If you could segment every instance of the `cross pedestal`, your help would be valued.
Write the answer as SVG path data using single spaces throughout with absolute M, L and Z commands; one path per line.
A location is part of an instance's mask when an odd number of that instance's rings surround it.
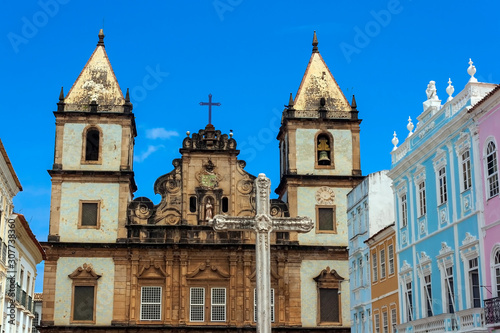
M 292 231 L 304 233 L 309 232 L 313 226 L 313 221 L 307 217 L 283 218 L 273 218 L 270 214 L 270 180 L 262 173 L 255 179 L 256 201 L 256 217 L 236 217 L 217 215 L 213 218 L 213 226 L 216 231 L 221 231 L 230 230 L 237 231 L 254 230 L 256 233 L 256 280 L 257 302 L 257 333 L 271 333 L 271 288 L 270 277 L 271 273 L 270 262 L 270 235 L 271 231 Z

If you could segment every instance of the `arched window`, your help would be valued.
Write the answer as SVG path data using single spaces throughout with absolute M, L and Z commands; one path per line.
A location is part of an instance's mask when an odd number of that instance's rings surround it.
M 317 153 L 316 151 L 317 156 L 316 157 L 317 165 L 320 166 L 331 166 L 332 164 L 331 143 L 330 137 L 325 134 L 321 134 L 317 136 L 316 149 Z
M 486 171 L 487 189 L 488 193 L 487 194 L 488 199 L 498 195 L 499 191 L 498 168 L 497 153 L 495 144 L 493 142 L 489 142 L 487 146 L 486 155 Z
M 496 288 L 497 297 L 500 297 L 500 249 L 497 249 L 495 255 L 493 270 L 494 274 L 494 279 L 493 283 L 495 284 Z
M 100 141 L 100 132 L 98 129 L 94 128 L 90 128 L 86 133 L 85 157 L 85 161 L 98 161 L 99 159 Z

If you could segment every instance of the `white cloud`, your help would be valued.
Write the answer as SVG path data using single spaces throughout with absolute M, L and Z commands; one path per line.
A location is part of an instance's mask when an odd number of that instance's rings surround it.
M 179 133 L 175 131 L 169 130 L 167 130 L 163 128 L 154 128 L 146 130 L 146 137 L 149 139 L 169 139 L 170 137 L 179 136 Z
M 147 150 L 138 155 L 134 156 L 134 161 L 139 163 L 142 162 L 152 154 L 158 150 L 165 147 L 163 145 L 153 146 L 154 145 L 149 145 Z

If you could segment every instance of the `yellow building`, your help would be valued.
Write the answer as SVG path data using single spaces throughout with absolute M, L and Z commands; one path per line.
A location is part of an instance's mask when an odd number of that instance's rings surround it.
M 52 183 L 50 230 L 46 250 L 42 319 L 40 330 L 44 332 L 94 331 L 119 332 L 129 329 L 153 332 L 250 332 L 255 330 L 255 237 L 251 231 L 214 232 L 211 223 L 213 215 L 255 216 L 254 176 L 245 171 L 245 162 L 238 159 L 239 149 L 232 133 L 224 134 L 209 123 L 205 128 L 186 136 L 180 149 L 181 156 L 154 184 L 154 191 L 162 197 L 157 205 L 146 197 L 132 198 L 136 189 L 132 164 L 136 126 L 128 93 L 124 96 L 119 86 L 104 48 L 104 35 L 101 30 L 96 49 L 67 95 L 61 92 L 56 118 L 56 138 L 54 164 L 50 172 Z M 346 195 L 361 179 L 359 144 L 359 120 L 354 100 L 352 105 L 347 101 L 318 51 L 315 34 L 312 55 L 298 91 L 285 110 L 278 138 L 281 152 L 281 181 L 276 191 L 281 198 L 270 200 L 271 215 L 278 217 L 303 215 L 313 217 L 316 225 L 311 233 L 278 232 L 271 235 L 272 329 L 287 332 L 315 331 L 350 332 L 346 202 Z
M 397 266 L 395 251 L 396 251 L 396 245 L 394 223 L 380 231 L 365 241 L 368 245 L 370 250 L 370 262 L 372 286 L 371 285 L 372 303 L 372 326 L 375 333 L 391 333 L 395 332 L 394 326 L 399 323 L 399 314 L 398 312 L 399 306 Z

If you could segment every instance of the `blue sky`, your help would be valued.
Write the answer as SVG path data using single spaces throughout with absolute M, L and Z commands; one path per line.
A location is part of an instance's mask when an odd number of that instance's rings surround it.
M 214 101 L 223 104 L 213 110 L 213 125 L 227 134 L 231 128 L 241 150 L 240 158 L 247 161 L 247 170 L 255 175 L 262 172 L 270 176 L 274 189 L 279 183 L 278 131 L 281 113 L 291 91 L 295 96 L 310 57 L 313 30 L 317 31 L 320 52 L 347 98 L 355 94 L 361 119 L 361 160 L 363 175 L 390 167 L 391 135 L 396 130 L 401 143 L 407 134 L 406 126 L 409 115 L 417 123 L 428 82 L 435 79 L 439 98 L 445 102 L 447 81 L 450 76 L 457 94 L 469 80 L 467 70 L 469 58 L 473 59 L 479 81 L 500 83 L 498 60 L 500 28 L 496 15 L 499 11 L 500 3 L 493 1 L 470 2 L 401 0 L 381 1 L 268 1 L 232 0 L 198 1 L 111 1 L 41 0 L 37 1 L 2 2 L 0 26 L 1 71 L 0 94 L 2 106 L 0 135 L 24 189 L 15 199 L 15 209 L 26 217 L 39 240 L 46 241 L 48 232 L 51 179 L 46 171 L 52 167 L 55 130 L 54 112 L 62 85 L 67 93 L 93 51 L 98 40 L 98 30 L 104 26 L 106 50 L 122 90 L 130 89 L 138 130 L 135 149 L 136 196 L 147 196 L 157 203 L 160 199 L 153 194 L 153 182 L 160 176 L 170 171 L 172 159 L 180 157 L 179 149 L 186 131 L 196 132 L 207 124 L 207 109 L 198 105 L 212 92 Z M 42 290 L 42 272 L 39 272 L 36 290 Z

